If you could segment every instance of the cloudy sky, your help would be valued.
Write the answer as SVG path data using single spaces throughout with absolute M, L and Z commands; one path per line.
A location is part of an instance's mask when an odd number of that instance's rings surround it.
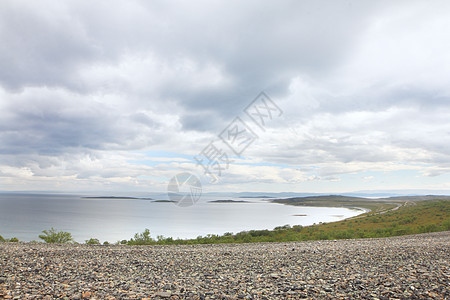
M 411 189 L 450 190 L 450 1 L 131 1 L 24 1 L 0 1 L 0 191 L 112 192 L 117 193 L 164 192 L 171 177 L 181 172 L 192 172 L 201 179 L 204 191 L 347 192 L 362 190 L 402 190 Z M 244 111 L 263 90 L 280 110 L 266 119 L 265 127 L 259 127 Z M 219 136 L 225 137 L 237 116 L 253 138 L 238 157 Z M 216 182 L 206 175 L 196 160 L 211 149 L 219 150 L 209 166 L 212 174 L 222 168 Z

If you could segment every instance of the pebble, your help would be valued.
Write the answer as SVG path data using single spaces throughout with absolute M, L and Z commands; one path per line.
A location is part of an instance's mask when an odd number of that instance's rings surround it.
M 0 243 L 0 299 L 129 299 L 297 299 L 301 298 L 338 299 L 360 298 L 381 299 L 429 298 L 436 299 L 450 298 L 449 286 L 450 268 L 450 232 L 435 233 L 391 238 L 304 242 L 175 246 L 65 245 L 26 243 Z
M 155 296 L 165 298 L 167 298 L 171 297 L 172 293 L 170 291 L 168 292 L 157 292 Z

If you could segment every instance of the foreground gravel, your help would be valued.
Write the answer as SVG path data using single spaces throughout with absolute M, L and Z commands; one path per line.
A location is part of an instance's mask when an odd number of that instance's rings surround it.
M 50 299 L 54 298 L 77 299 L 157 299 L 161 298 L 180 299 L 229 299 L 320 298 L 415 299 L 450 299 L 449 282 L 450 273 L 449 260 L 450 231 L 438 233 L 380 239 L 375 239 L 253 244 L 176 246 L 113 246 L 57 245 L 22 243 L 0 243 L 0 298 L 11 299 Z

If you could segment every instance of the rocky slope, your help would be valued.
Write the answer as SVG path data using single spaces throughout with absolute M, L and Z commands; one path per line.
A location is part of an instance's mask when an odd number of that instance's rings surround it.
M 54 298 L 77 299 L 136 299 L 149 298 L 194 299 L 218 299 L 331 298 L 365 298 L 372 299 L 405 298 L 412 299 L 416 298 L 441 299 L 450 298 L 450 250 L 450 232 L 377 239 L 251 244 L 178 246 L 113 246 L 59 245 L 20 243 L 0 243 L 0 298 L 13 299 L 50 299 Z

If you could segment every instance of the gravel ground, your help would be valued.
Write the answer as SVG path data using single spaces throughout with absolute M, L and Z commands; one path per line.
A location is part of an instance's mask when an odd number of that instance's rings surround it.
M 379 239 L 249 244 L 177 246 L 117 246 L 57 245 L 22 243 L 0 243 L 0 298 L 11 299 L 50 299 L 54 298 L 77 299 L 157 299 L 161 298 L 180 299 L 295 299 L 302 298 L 347 299 L 352 298 L 381 299 L 450 299 L 450 283 L 449 250 L 450 232 Z

